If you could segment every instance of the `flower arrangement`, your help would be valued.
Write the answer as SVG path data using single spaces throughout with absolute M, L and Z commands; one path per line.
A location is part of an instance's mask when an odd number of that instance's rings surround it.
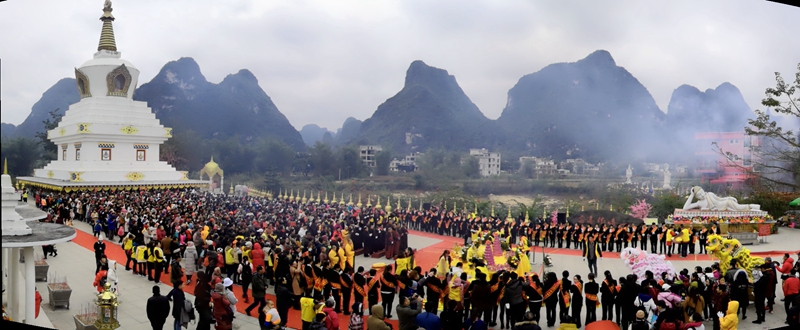
M 716 216 L 697 216 L 689 218 L 681 216 L 670 215 L 669 218 L 673 219 L 673 224 L 686 224 L 699 223 L 703 224 L 716 223 L 731 223 L 736 224 L 759 223 L 763 223 L 767 221 L 771 221 L 774 219 L 768 214 L 764 216 L 728 216 L 724 217 Z

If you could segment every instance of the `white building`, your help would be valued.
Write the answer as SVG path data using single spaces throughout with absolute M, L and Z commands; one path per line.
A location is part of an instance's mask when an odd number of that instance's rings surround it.
M 195 180 L 188 180 L 186 171 L 178 171 L 166 162 L 159 160 L 160 145 L 172 136 L 172 129 L 163 126 L 145 102 L 132 100 L 140 72 L 131 62 L 121 59 L 121 53 L 117 50 L 112 24 L 113 18 L 109 4 L 101 18 L 103 22 L 98 49 L 93 58 L 74 69 L 77 87 L 82 100 L 69 107 L 56 128 L 47 132 L 47 138 L 58 146 L 58 159 L 51 162 L 43 168 L 35 169 L 33 177 L 23 177 L 19 180 L 25 184 L 59 190 L 68 187 L 131 186 L 163 187 L 168 186 L 202 186 L 208 183 Z
M 418 152 L 414 152 L 404 157 L 403 159 L 399 160 L 395 158 L 391 161 L 390 166 L 390 171 L 395 172 L 412 172 L 416 171 L 417 167 L 416 160 L 422 154 Z
M 534 172 L 538 175 L 553 175 L 557 173 L 557 166 L 552 159 L 541 158 L 529 156 L 523 156 L 519 157 L 520 167 L 519 171 L 522 171 L 527 163 L 531 163 L 534 168 Z
M 499 175 L 501 168 L 501 153 L 492 153 L 484 148 L 479 149 L 470 149 L 470 155 L 477 158 L 479 162 L 479 169 L 481 176 L 486 176 Z
M 359 152 L 362 162 L 368 166 L 368 167 L 372 168 L 376 167 L 376 156 L 378 152 L 382 151 L 382 147 L 378 145 L 360 145 L 359 148 Z

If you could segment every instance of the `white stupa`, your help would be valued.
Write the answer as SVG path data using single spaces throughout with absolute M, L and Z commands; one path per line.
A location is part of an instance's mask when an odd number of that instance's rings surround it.
M 58 159 L 35 171 L 33 177 L 20 177 L 20 183 L 57 190 L 68 187 L 83 188 L 113 186 L 172 187 L 203 186 L 208 182 L 187 179 L 187 171 L 178 171 L 166 162 L 159 160 L 160 145 L 172 136 L 171 128 L 163 126 L 145 102 L 133 100 L 133 95 L 138 83 L 139 71 L 132 63 L 122 59 L 115 42 L 112 23 L 114 19 L 110 1 L 106 1 L 101 19 L 103 23 L 98 48 L 92 59 L 75 68 L 75 76 L 81 100 L 70 106 L 56 128 L 47 132 L 48 139 L 58 146 Z

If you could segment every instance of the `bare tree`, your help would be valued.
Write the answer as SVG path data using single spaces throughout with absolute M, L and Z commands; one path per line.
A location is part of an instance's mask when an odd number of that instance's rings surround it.
M 719 152 L 725 155 L 730 165 L 745 169 L 757 179 L 757 188 L 764 188 L 775 191 L 800 191 L 800 135 L 789 127 L 783 127 L 790 121 L 800 122 L 800 63 L 798 63 L 794 81 L 786 84 L 779 72 L 775 72 L 776 80 L 776 86 L 765 90 L 766 98 L 762 100 L 762 105 L 779 114 L 782 114 L 790 118 L 780 123 L 766 111 L 756 110 L 756 118 L 748 120 L 749 125 L 743 129 L 749 137 L 758 137 L 761 141 L 760 145 L 751 146 L 754 155 L 753 159 L 744 159 L 730 152 L 718 148 Z

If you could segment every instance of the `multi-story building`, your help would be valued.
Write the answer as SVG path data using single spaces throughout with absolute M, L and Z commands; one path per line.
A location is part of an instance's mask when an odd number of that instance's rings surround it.
M 492 153 L 484 148 L 479 149 L 470 149 L 470 156 L 477 157 L 479 164 L 479 169 L 481 176 L 486 176 L 499 175 L 501 168 L 501 153 Z
M 382 147 L 378 145 L 360 145 L 359 148 L 359 152 L 362 162 L 368 166 L 368 167 L 372 168 L 376 167 L 376 156 L 378 152 L 382 151 Z
M 403 159 L 399 160 L 394 158 L 390 164 L 390 171 L 395 172 L 412 172 L 416 171 L 417 167 L 416 160 L 422 154 L 418 152 L 414 152 L 404 157 Z
M 747 135 L 743 132 L 705 132 L 695 134 L 695 139 L 699 148 L 695 153 L 698 163 L 695 168 L 695 172 L 702 175 L 702 182 L 707 182 L 713 184 L 723 184 L 734 189 L 741 187 L 747 180 L 755 177 L 751 172 L 760 170 L 753 167 L 753 159 L 757 155 L 752 151 L 761 145 L 760 138 Z M 729 160 L 727 153 L 731 155 Z
M 519 158 L 520 166 L 520 171 L 523 170 L 527 163 L 531 163 L 533 165 L 535 174 L 538 175 L 556 175 L 558 167 L 552 159 L 548 159 L 529 156 L 524 156 Z

